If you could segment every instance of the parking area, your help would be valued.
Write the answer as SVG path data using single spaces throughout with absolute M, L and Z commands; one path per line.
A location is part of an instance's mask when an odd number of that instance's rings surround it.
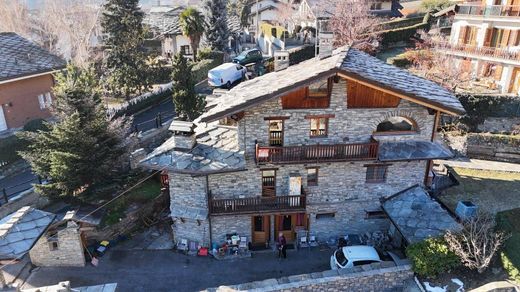
M 33 271 L 25 283 L 24 288 L 29 288 L 55 284 L 61 281 L 70 281 L 73 287 L 110 283 L 118 283 L 118 291 L 199 291 L 205 288 L 242 283 L 272 278 L 278 278 L 293 275 L 322 271 L 330 269 L 329 262 L 330 255 L 334 252 L 330 249 L 321 247 L 316 247 L 297 251 L 289 250 L 287 259 L 280 261 L 272 251 L 253 254 L 253 258 L 219 261 L 211 258 L 186 256 L 169 250 L 111 250 L 101 259 L 97 268 L 91 265 L 83 268 L 39 268 Z

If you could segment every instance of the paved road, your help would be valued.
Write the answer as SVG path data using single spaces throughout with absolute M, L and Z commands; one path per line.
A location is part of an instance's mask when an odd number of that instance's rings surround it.
M 15 196 L 21 192 L 31 188 L 31 183 L 34 183 L 38 181 L 36 175 L 32 173 L 30 169 L 28 169 L 20 173 L 12 176 L 6 177 L 0 180 L 0 196 L 3 196 L 3 191 L 4 187 L 9 198 Z M 0 199 L 3 203 L 3 197 Z
M 23 288 L 28 288 L 54 284 L 66 280 L 70 281 L 73 287 L 115 282 L 118 282 L 118 291 L 180 291 L 199 291 L 206 288 L 235 284 L 299 274 L 323 271 L 329 269 L 329 260 L 332 250 L 319 251 L 316 247 L 313 251 L 305 250 L 288 252 L 288 260 L 278 260 L 272 252 L 255 254 L 253 258 L 228 261 L 219 261 L 209 258 L 194 257 L 182 255 L 172 251 L 111 250 L 101 259 L 98 267 L 88 266 L 84 268 L 40 268 L 32 273 Z

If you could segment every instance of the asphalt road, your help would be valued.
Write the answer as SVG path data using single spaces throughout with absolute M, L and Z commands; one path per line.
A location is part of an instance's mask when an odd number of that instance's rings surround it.
M 29 288 L 55 284 L 61 281 L 70 281 L 73 287 L 111 283 L 118 283 L 117 291 L 198 291 L 208 288 L 243 283 L 271 278 L 278 278 L 293 275 L 323 271 L 329 269 L 329 258 L 333 251 L 329 249 L 322 251 L 315 247 L 313 250 L 288 251 L 288 259 L 280 260 L 271 252 L 255 254 L 253 258 L 224 261 L 220 261 L 210 258 L 186 256 L 169 250 L 159 251 L 133 250 L 109 250 L 105 256 L 101 258 L 98 267 L 89 266 L 82 268 L 55 268 L 43 267 L 33 271 L 22 288 Z

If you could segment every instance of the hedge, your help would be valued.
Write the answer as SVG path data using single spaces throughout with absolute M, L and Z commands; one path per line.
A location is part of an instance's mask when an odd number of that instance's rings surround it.
M 520 117 L 520 98 L 516 96 L 496 95 L 482 95 L 462 94 L 458 94 L 457 97 L 465 109 L 467 113 L 459 120 L 464 124 L 472 131 L 477 131 L 477 126 L 485 121 L 489 117 L 503 118 L 514 117 Z
M 383 45 L 387 45 L 391 43 L 399 42 L 404 41 L 408 41 L 416 34 L 417 30 L 422 30 L 420 29 L 428 30 L 430 26 L 429 19 L 430 21 L 430 15 L 428 12 L 423 18 L 423 22 L 410 26 L 393 29 L 381 31 L 380 32 L 382 39 L 381 41 Z
M 501 145 L 505 145 L 513 147 L 520 147 L 520 135 L 493 134 L 489 133 L 468 133 L 467 137 L 468 143 L 473 142 L 470 144 L 476 144 Z
M 424 22 L 424 15 L 420 16 L 419 16 L 407 18 L 400 18 L 382 23 L 377 26 L 379 31 L 380 30 L 389 30 L 407 27 L 419 24 L 423 22 Z
M 406 252 L 407 257 L 411 260 L 413 271 L 421 276 L 431 277 L 435 277 L 442 273 L 447 272 L 454 268 L 458 267 L 461 263 L 459 257 L 449 249 L 447 244 L 443 237 L 437 238 L 429 238 L 408 246 Z
M 294 65 L 306 60 L 308 60 L 314 57 L 315 57 L 315 46 L 313 45 L 307 45 L 300 49 L 292 51 L 289 54 L 289 59 L 290 65 Z

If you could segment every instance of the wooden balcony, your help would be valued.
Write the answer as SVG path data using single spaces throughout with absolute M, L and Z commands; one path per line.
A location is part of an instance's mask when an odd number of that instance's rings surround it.
M 274 212 L 305 211 L 306 205 L 306 195 L 296 196 L 288 196 L 280 195 L 282 196 L 264 197 L 257 197 L 233 199 L 210 199 L 209 204 L 209 208 L 210 214 L 215 215 L 246 214 L 253 214 Z
M 471 4 L 464 5 L 459 5 L 459 7 L 457 14 L 462 15 L 469 15 L 489 17 L 516 17 L 520 16 L 520 5 L 491 5 L 487 6 Z
M 484 47 L 478 47 L 473 45 L 461 44 L 451 44 L 447 42 L 439 42 L 437 45 L 437 49 L 445 51 L 452 51 L 461 53 L 469 57 L 474 56 L 478 56 L 496 58 L 509 60 L 520 61 L 520 52 L 516 51 L 512 51 L 507 48 Z
M 281 164 L 300 163 L 315 162 L 313 163 L 326 162 L 357 161 L 362 160 L 373 160 L 378 158 L 378 141 L 373 141 L 368 143 L 348 144 L 320 145 L 291 146 L 283 147 L 269 147 L 256 145 L 256 162 L 260 164 L 266 163 Z

